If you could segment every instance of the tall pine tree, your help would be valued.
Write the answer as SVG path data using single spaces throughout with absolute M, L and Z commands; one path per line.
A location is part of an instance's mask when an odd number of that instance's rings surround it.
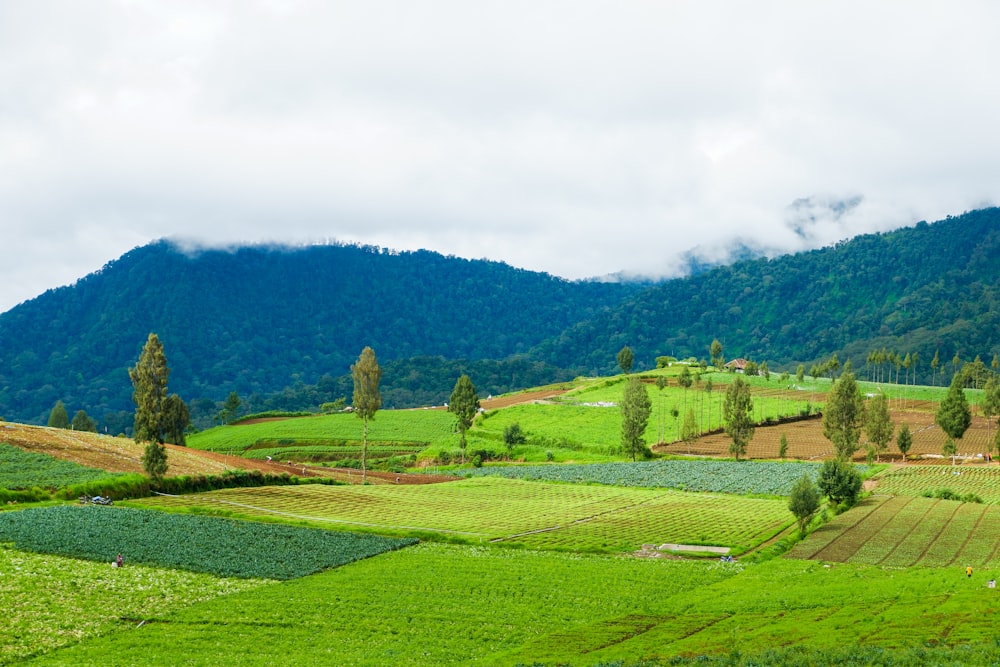
M 134 423 L 134 438 L 137 443 L 144 442 L 148 443 L 143 456 L 143 466 L 149 476 L 158 479 L 165 474 L 168 466 L 166 450 L 163 445 L 165 438 L 165 415 L 164 407 L 167 397 L 167 381 L 170 373 L 162 344 L 155 333 L 150 333 L 135 367 L 129 369 L 129 374 L 134 388 L 133 399 L 136 404 Z

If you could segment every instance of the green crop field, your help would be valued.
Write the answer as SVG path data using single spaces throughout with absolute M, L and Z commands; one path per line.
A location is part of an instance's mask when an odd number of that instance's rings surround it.
M 337 664 L 342 665 L 486 665 L 547 664 L 590 665 L 655 658 L 671 664 L 671 656 L 726 655 L 730 662 L 693 664 L 858 664 L 850 662 L 738 662 L 738 656 L 790 647 L 792 657 L 805 649 L 832 656 L 851 655 L 855 645 L 886 650 L 906 650 L 922 659 L 904 664 L 938 664 L 928 646 L 981 646 L 964 652 L 970 661 L 946 664 L 992 664 L 974 661 L 995 654 L 997 592 L 985 587 L 985 574 L 969 579 L 955 569 L 912 568 L 905 571 L 868 566 L 779 559 L 753 566 L 617 558 L 433 544 L 424 544 L 307 577 L 210 600 L 171 612 L 150 613 L 141 628 L 132 627 L 39 657 L 28 664 L 205 665 Z
M 27 657 L 114 631 L 131 631 L 141 619 L 164 614 L 205 600 L 270 584 L 265 580 L 224 578 L 164 568 L 129 565 L 120 569 L 112 568 L 108 562 L 95 562 L 50 555 L 22 552 L 3 545 L 0 549 L 0 606 L 3 610 L 3 621 L 0 625 L 0 664 L 21 664 Z M 111 660 L 101 664 L 117 664 Z
M 13 489 L 27 489 L 35 486 L 54 489 L 70 485 L 110 478 L 116 476 L 106 471 L 87 467 L 39 453 L 29 452 L 7 444 L 0 444 L 0 488 Z
M 319 440 L 360 442 L 362 435 L 362 421 L 351 413 L 338 413 L 218 427 L 194 434 L 188 440 L 189 447 L 231 454 L 241 454 L 261 441 L 294 443 L 300 439 L 307 442 Z M 417 442 L 430 446 L 453 443 L 457 446 L 458 439 L 454 432 L 455 416 L 443 410 L 381 410 L 369 424 L 369 442 L 374 445 L 383 445 L 391 443 L 403 443 L 410 446 Z
M 815 481 L 822 465 L 818 463 L 707 460 L 659 460 L 630 463 L 603 463 L 580 465 L 529 465 L 489 466 L 461 471 L 462 476 L 473 477 L 491 476 L 507 478 L 557 482 L 594 483 L 633 487 L 658 487 L 692 491 L 702 491 L 740 494 L 788 495 L 794 483 L 805 474 Z M 867 466 L 859 465 L 858 470 L 862 477 L 868 473 Z
M 1000 468 L 978 464 L 967 464 L 958 466 L 936 465 L 916 465 L 898 466 L 880 477 L 878 483 L 878 492 L 893 495 L 919 496 L 928 493 L 932 493 L 945 489 L 953 491 L 959 495 L 974 494 L 980 497 L 985 503 L 1000 504 Z
M 792 549 L 787 557 L 899 567 L 922 566 L 932 567 L 967 566 L 1000 568 L 1000 506 L 905 496 L 874 496 L 862 502 L 858 508 L 837 517 Z
M 251 522 L 241 522 L 211 517 L 184 517 L 165 513 L 117 507 L 63 505 L 0 513 L 0 542 L 10 542 L 24 550 L 109 562 L 122 552 L 130 562 L 170 567 L 225 576 L 280 579 L 294 578 L 408 545 L 414 541 Z
M 177 497 L 161 497 L 132 502 L 137 506 L 216 513 L 232 516 L 283 518 L 325 527 L 336 526 L 402 535 L 429 532 L 475 543 L 496 540 L 545 548 L 575 549 L 581 551 L 614 551 L 637 550 L 645 543 L 674 543 L 727 546 L 741 553 L 766 540 L 790 525 L 793 519 L 784 500 L 742 498 L 713 494 L 698 494 L 664 490 L 545 483 L 491 478 L 478 478 L 442 484 L 411 486 L 265 487 L 254 489 L 234 489 Z

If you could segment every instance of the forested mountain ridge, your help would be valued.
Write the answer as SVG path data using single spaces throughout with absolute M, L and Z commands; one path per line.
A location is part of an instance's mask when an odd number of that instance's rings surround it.
M 394 252 L 372 247 L 332 245 L 291 248 L 258 246 L 185 252 L 168 242 L 162 241 L 135 249 L 71 286 L 49 291 L 0 315 L 0 417 L 42 422 L 57 399 L 107 422 L 107 414 L 131 410 L 131 388 L 126 369 L 134 364 L 149 332 L 156 332 L 163 342 L 172 372 L 168 387 L 188 401 L 203 398 L 222 401 L 229 391 L 267 396 L 293 386 L 344 376 L 365 345 L 372 345 L 382 363 L 414 357 L 457 359 L 505 359 L 524 352 L 576 322 L 621 302 L 637 285 L 565 280 L 495 262 L 447 257 L 429 251 Z M 520 359 L 498 373 L 519 374 L 526 381 L 546 382 L 567 375 Z M 323 381 L 333 392 L 344 382 Z
M 1000 209 L 987 209 L 887 233 L 864 235 L 827 248 L 770 259 L 747 260 L 658 284 L 620 284 L 565 280 L 484 260 L 465 260 L 425 251 L 399 253 L 359 246 L 260 247 L 184 252 L 166 241 L 139 247 L 71 286 L 50 291 L 0 315 L 0 417 L 39 424 L 59 399 L 72 411 L 83 409 L 115 433 L 131 424 L 131 387 L 126 369 L 134 364 L 149 332 L 160 335 L 172 370 L 169 386 L 191 404 L 194 416 L 210 415 L 231 391 L 236 391 L 256 409 L 308 409 L 351 393 L 349 368 L 365 345 L 372 345 L 385 371 L 382 385 L 386 408 L 446 401 L 457 375 L 468 372 L 483 395 L 562 380 L 577 374 L 615 372 L 615 354 L 626 344 L 634 349 L 636 370 L 651 366 L 658 355 L 705 358 L 713 338 L 722 341 L 726 358 L 742 356 L 768 362 L 773 371 L 824 360 L 834 353 L 861 369 L 872 349 L 919 354 L 917 373 L 927 382 L 935 351 L 947 365 L 956 353 L 967 361 L 979 354 L 988 365 L 1000 346 Z
M 614 355 L 626 343 L 634 350 L 637 366 L 649 367 L 657 355 L 706 358 L 711 340 L 721 340 L 727 358 L 745 357 L 777 366 L 819 361 L 837 353 L 841 363 L 850 358 L 856 369 L 863 367 L 870 351 L 885 348 L 902 354 L 916 352 L 920 361 L 916 370 L 926 381 L 931 375 L 930 363 L 936 352 L 949 364 L 956 353 L 967 362 L 980 354 L 987 364 L 1000 350 L 1000 209 L 992 208 L 885 233 L 864 235 L 826 248 L 775 258 L 742 261 L 686 278 L 668 281 L 638 293 L 618 308 L 578 324 L 532 351 L 532 356 L 552 364 L 596 373 L 614 370 Z

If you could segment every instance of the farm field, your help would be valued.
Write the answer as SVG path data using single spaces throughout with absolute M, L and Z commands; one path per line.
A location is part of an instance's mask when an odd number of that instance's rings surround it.
M 631 559 L 437 544 L 424 544 L 303 578 L 207 601 L 174 611 L 149 615 L 141 628 L 117 632 L 41 656 L 26 664 L 201 665 L 339 664 L 482 665 L 550 664 L 589 665 L 655 659 L 674 665 L 672 656 L 722 655 L 731 661 L 736 654 L 748 655 L 787 647 L 837 656 L 855 645 L 886 650 L 922 651 L 923 660 L 907 664 L 936 664 L 930 645 L 983 646 L 968 653 L 970 661 L 994 653 L 996 591 L 985 587 L 985 573 L 968 580 L 958 569 L 912 568 L 906 571 L 861 565 L 778 559 L 757 565 Z M 721 664 L 698 658 L 691 664 Z
M 56 458 L 40 452 L 29 452 L 7 444 L 0 444 L 0 488 L 9 489 L 27 489 L 34 486 L 55 488 L 113 477 L 114 475 L 104 470 L 83 466 L 74 462 Z
M 143 473 L 141 458 L 145 447 L 128 438 L 108 436 L 96 433 L 4 422 L 0 422 L 0 443 L 5 443 L 27 452 L 43 454 L 59 459 L 73 462 L 86 467 L 99 469 L 112 473 Z M 230 468 L 257 469 L 279 473 L 287 470 L 270 468 L 265 463 L 222 456 L 167 444 L 168 452 L 168 475 L 219 474 Z
M 720 494 L 697 494 L 663 490 L 545 483 L 491 478 L 479 478 L 426 486 L 312 486 L 230 489 L 178 497 L 162 497 L 131 501 L 132 506 L 215 513 L 232 516 L 300 521 L 316 526 L 337 527 L 400 535 L 434 534 L 473 543 L 500 541 L 544 548 L 572 549 L 582 551 L 635 551 L 645 543 L 673 543 L 726 546 L 740 552 L 752 548 L 789 526 L 793 520 L 784 500 L 746 498 L 737 500 Z
M 758 426 L 747 450 L 747 459 L 778 459 L 781 434 L 785 435 L 788 442 L 786 457 L 790 459 L 822 461 L 833 456 L 833 445 L 823 436 L 821 416 L 777 425 Z M 904 412 L 892 410 L 891 415 L 896 425 L 896 433 L 903 423 L 908 424 L 912 435 L 912 446 L 909 452 L 910 457 L 927 456 L 940 456 L 946 435 L 934 424 L 934 411 L 909 410 Z M 722 432 L 701 437 L 690 446 L 683 442 L 655 446 L 654 451 L 663 454 L 690 454 L 702 456 L 730 456 L 728 449 L 731 439 Z M 958 451 L 962 458 L 988 451 L 988 445 L 996 435 L 996 426 L 989 428 L 982 417 L 973 417 L 972 425 L 961 440 L 957 441 Z M 879 457 L 882 462 L 902 460 L 893 438 L 888 450 Z M 865 461 L 865 439 L 862 435 L 862 448 L 855 454 L 854 461 Z
M 294 578 L 412 544 L 415 540 L 403 540 L 377 536 L 307 529 L 293 526 L 235 521 L 211 517 L 184 517 L 165 513 L 118 507 L 60 505 L 0 513 L 0 543 L 8 542 L 23 550 L 67 556 L 108 563 L 123 552 L 131 563 L 163 566 L 229 577 L 284 579 Z
M 461 475 L 468 477 L 498 477 L 553 482 L 594 483 L 631 487 L 670 488 L 681 490 L 715 492 L 744 495 L 755 494 L 787 496 L 795 483 L 805 474 L 815 481 L 821 467 L 820 463 L 749 461 L 667 459 L 652 461 L 582 464 L 485 466 L 481 468 L 462 470 Z M 866 465 L 857 467 L 863 476 L 869 472 Z
M 985 503 L 1000 504 L 1000 466 L 975 463 L 954 466 L 948 465 L 910 465 L 896 466 L 879 477 L 877 489 L 880 494 L 916 496 L 945 489 L 953 491 L 959 495 L 974 494 L 980 497 Z
M 217 427 L 192 435 L 188 441 L 189 447 L 216 452 L 239 455 L 263 441 L 267 447 L 273 448 L 282 441 L 292 446 L 295 442 L 336 441 L 360 444 L 362 433 L 362 421 L 350 413 L 330 414 L 246 423 Z M 380 410 L 369 424 L 369 445 L 386 446 L 396 442 L 409 446 L 419 443 L 424 447 L 454 439 L 456 447 L 458 440 L 454 432 L 455 416 L 442 410 Z
M 130 619 L 143 619 L 177 610 L 205 600 L 271 584 L 266 580 L 226 578 L 157 567 L 129 566 L 119 569 L 111 568 L 108 562 L 95 562 L 51 555 L 23 552 L 2 544 L 0 548 L 0 603 L 5 618 L 0 626 L 0 664 L 21 664 L 27 657 L 114 631 L 131 631 L 138 622 Z
M 898 568 L 915 566 L 960 569 L 968 565 L 978 568 L 986 568 L 996 577 L 1000 562 L 1000 506 L 905 496 L 873 496 L 860 503 L 859 507 L 836 517 L 793 548 L 786 557 L 827 561 L 867 564 Z

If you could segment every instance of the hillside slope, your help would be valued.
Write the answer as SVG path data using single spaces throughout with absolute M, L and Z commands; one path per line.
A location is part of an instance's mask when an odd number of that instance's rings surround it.
M 776 364 L 810 363 L 838 353 L 841 363 L 850 358 L 856 369 L 864 366 L 869 351 L 882 348 L 919 354 L 919 378 L 930 381 L 930 362 L 937 350 L 948 365 L 956 353 L 967 362 L 979 354 L 988 365 L 993 354 L 1000 353 L 1000 209 L 993 208 L 887 233 L 860 236 L 827 248 L 775 258 L 744 261 L 687 278 L 668 281 L 639 293 L 619 307 L 581 323 L 532 351 L 533 356 L 555 365 L 599 374 L 614 369 L 616 352 L 626 343 L 634 349 L 637 367 L 649 367 L 657 355 L 706 358 L 713 338 L 721 340 L 727 359 L 741 356 Z
M 163 342 L 172 371 L 169 387 L 188 401 L 201 398 L 223 400 L 229 392 L 271 394 L 298 383 L 318 383 L 323 376 L 344 376 L 365 345 L 373 346 L 381 362 L 424 356 L 471 360 L 502 359 L 522 353 L 572 324 L 619 303 L 640 288 L 636 285 L 570 281 L 485 260 L 471 261 L 425 251 L 397 253 L 370 247 L 333 245 L 292 248 L 259 246 L 187 253 L 163 241 L 133 250 L 72 286 L 53 290 L 0 315 L 0 417 L 42 423 L 56 400 L 63 400 L 72 412 L 82 408 L 117 433 L 131 420 L 121 413 L 133 410 L 127 368 L 134 364 L 149 332 L 156 332 Z M 542 369 L 521 386 L 558 380 L 555 369 Z M 441 391 L 450 391 L 457 375 L 447 378 Z M 524 375 L 524 361 L 507 371 Z

